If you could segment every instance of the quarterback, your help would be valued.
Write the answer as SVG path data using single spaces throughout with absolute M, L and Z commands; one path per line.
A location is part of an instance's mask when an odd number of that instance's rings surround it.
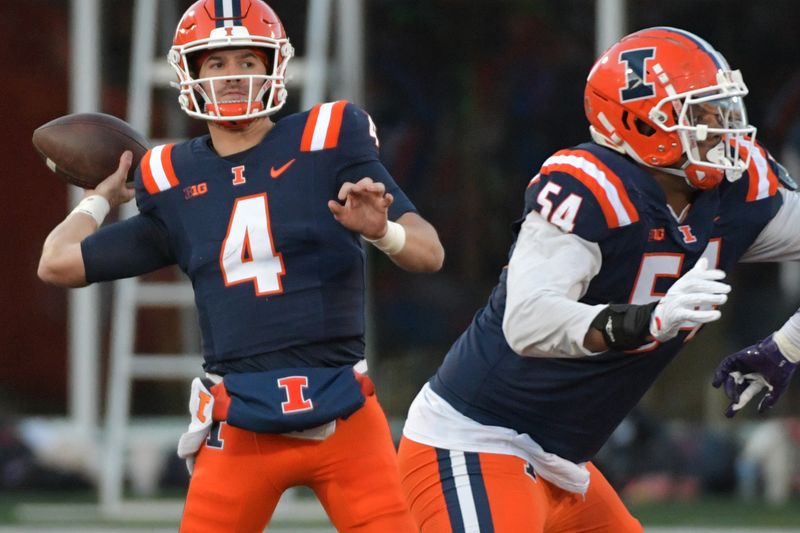
M 269 117 L 286 103 L 285 70 L 294 51 L 275 12 L 261 0 L 199 0 L 186 11 L 178 25 L 168 59 L 178 76 L 179 104 L 188 115 L 207 122 L 209 135 L 150 149 L 136 171 L 135 192 L 123 184 L 132 156 L 123 153 L 118 170 L 95 188 L 45 240 L 38 275 L 49 283 L 70 287 L 143 274 L 176 263 L 192 281 L 202 334 L 205 377 L 194 381 L 190 398 L 191 422 L 177 449 L 193 470 L 181 526 L 181 532 L 261 532 L 286 488 L 306 484 L 316 493 L 339 532 L 416 532 L 402 491 L 391 435 L 364 365 L 365 264 L 362 236 L 388 255 L 402 269 L 429 273 L 442 267 L 444 253 L 436 232 L 421 216 L 379 160 L 377 132 L 368 113 L 345 101 L 324 103 L 274 122 Z M 97 230 L 109 209 L 135 197 L 139 214 Z
M 515 226 L 516 238 L 496 288 L 411 405 L 399 452 L 402 481 L 416 522 L 424 533 L 475 532 L 642 532 L 642 527 L 590 460 L 684 344 L 705 324 L 718 319 L 730 288 L 724 276 L 738 261 L 779 261 L 800 259 L 800 196 L 780 186 L 781 168 L 755 140 L 756 129 L 748 124 L 743 99 L 748 92 L 742 77 L 705 40 L 680 29 L 662 27 L 643 30 L 624 37 L 599 58 L 587 77 L 584 105 L 593 141 L 553 153 L 525 189 L 525 213 Z M 771 390 L 766 406 L 778 399 L 800 357 L 800 327 L 790 322 L 761 344 L 729 357 L 714 382 L 725 383 L 737 411 L 762 386 Z

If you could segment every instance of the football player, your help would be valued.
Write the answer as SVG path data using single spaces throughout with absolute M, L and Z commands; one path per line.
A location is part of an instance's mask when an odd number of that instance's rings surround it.
M 370 241 L 404 270 L 434 272 L 442 266 L 444 252 L 434 228 L 424 220 L 379 160 L 377 130 L 366 112 L 345 101 L 325 103 L 273 123 L 270 118 L 286 101 L 285 70 L 294 51 L 275 12 L 261 0 L 198 0 L 183 14 L 167 59 L 178 75 L 179 104 L 186 113 L 208 123 L 208 135 L 150 149 L 136 171 L 135 193 L 139 214 L 98 230 L 108 210 L 134 197 L 124 184 L 132 154 L 122 154 L 118 170 L 95 188 L 45 240 L 38 275 L 47 282 L 68 287 L 134 276 L 176 263 L 192 280 L 203 340 L 205 378 L 193 381 L 190 403 L 192 422 L 179 444 L 179 453 L 193 469 L 181 526 L 183 532 L 262 532 L 282 494 L 289 486 L 308 485 L 316 494 L 339 532 L 417 532 L 405 501 L 388 424 L 364 371 L 365 256 L 360 239 Z
M 800 196 L 779 187 L 779 167 L 755 140 L 755 128 L 748 124 L 742 99 L 749 93 L 741 76 L 705 40 L 680 29 L 661 27 L 643 30 L 624 37 L 599 58 L 588 75 L 584 103 L 593 141 L 560 151 L 548 158 L 526 188 L 524 215 L 515 226 L 516 239 L 493 293 L 411 405 L 399 453 L 402 481 L 415 518 L 422 532 L 641 532 L 643 526 L 631 516 L 611 486 L 590 460 L 663 370 L 702 325 L 718 319 L 731 287 L 722 280 L 738 261 L 774 261 L 800 258 Z M 750 352 L 759 362 L 768 357 L 787 372 L 800 357 L 800 327 L 786 324 L 795 334 L 779 334 Z M 747 388 L 743 375 L 763 372 L 765 382 L 779 374 L 766 363 L 749 368 L 733 365 L 720 372 L 740 372 L 732 390 Z

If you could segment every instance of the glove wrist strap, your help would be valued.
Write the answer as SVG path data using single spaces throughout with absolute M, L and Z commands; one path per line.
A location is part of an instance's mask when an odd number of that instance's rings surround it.
M 650 339 L 650 324 L 651 316 L 657 302 L 644 305 L 622 304 L 611 304 L 598 314 L 590 325 L 601 332 L 607 346 L 613 350 L 628 350 L 637 348 L 647 343 Z

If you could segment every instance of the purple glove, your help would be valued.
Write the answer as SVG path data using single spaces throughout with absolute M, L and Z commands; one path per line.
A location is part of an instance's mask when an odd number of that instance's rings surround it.
M 732 402 L 724 414 L 728 417 L 732 417 L 741 409 L 758 393 L 766 387 L 769 391 L 763 397 L 758 406 L 758 412 L 762 413 L 773 406 L 786 389 L 798 365 L 787 360 L 773 339 L 772 334 L 758 343 L 727 356 L 716 369 L 712 384 L 717 389 L 724 383 L 724 392 Z

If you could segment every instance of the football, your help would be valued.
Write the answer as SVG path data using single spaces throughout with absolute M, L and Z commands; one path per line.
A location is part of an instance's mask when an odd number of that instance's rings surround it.
M 121 154 L 126 150 L 131 150 L 134 155 L 127 179 L 128 183 L 133 181 L 134 171 L 150 146 L 148 140 L 124 121 L 111 115 L 99 113 L 78 113 L 59 117 L 37 128 L 33 134 L 32 141 L 35 148 L 50 169 L 70 183 L 85 189 L 92 189 L 117 169 Z

